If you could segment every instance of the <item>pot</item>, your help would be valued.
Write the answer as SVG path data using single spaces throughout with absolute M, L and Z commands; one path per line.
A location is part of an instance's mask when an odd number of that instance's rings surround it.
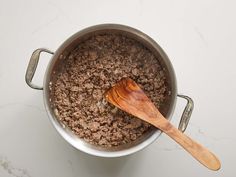
M 30 87 L 34 89 L 43 90 L 43 94 L 45 107 L 49 118 L 53 125 L 61 136 L 69 143 L 77 149 L 89 154 L 97 156 L 106 157 L 116 157 L 123 156 L 134 153 L 144 148 L 149 145 L 157 139 L 160 135 L 162 131 L 155 129 L 146 134 L 136 141 L 130 144 L 111 149 L 98 147 L 87 143 L 72 133 L 72 131 L 59 122 L 54 113 L 52 103 L 51 105 L 50 91 L 50 87 L 51 81 L 55 76 L 56 71 L 63 60 L 69 51 L 75 48 L 81 41 L 86 40 L 90 36 L 95 34 L 110 33 L 118 33 L 134 39 L 140 42 L 152 52 L 158 59 L 162 66 L 167 69 L 167 77 L 171 90 L 171 95 L 169 99 L 169 103 L 165 110 L 165 114 L 166 118 L 170 120 L 175 107 L 177 96 L 183 98 L 187 100 L 187 104 L 183 112 L 179 125 L 179 129 L 184 132 L 188 124 L 193 108 L 193 101 L 190 97 L 183 95 L 177 94 L 177 89 L 176 78 L 174 70 L 170 61 L 168 57 L 158 44 L 152 39 L 148 36 L 142 32 L 136 29 L 127 26 L 115 24 L 103 24 L 90 27 L 80 31 L 75 34 L 68 39 L 54 52 L 44 48 L 40 48 L 34 51 L 30 59 L 26 73 L 25 78 L 26 82 Z M 46 72 L 44 76 L 44 80 L 43 87 L 35 85 L 32 81 L 35 72 L 37 67 L 41 52 L 45 52 L 51 54 L 52 56 L 47 68 Z

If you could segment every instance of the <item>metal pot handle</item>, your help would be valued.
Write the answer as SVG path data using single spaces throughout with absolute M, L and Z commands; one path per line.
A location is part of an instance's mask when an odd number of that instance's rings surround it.
M 38 63 L 41 52 L 49 53 L 50 54 L 54 54 L 53 52 L 47 49 L 43 48 L 38 48 L 40 49 L 37 49 L 33 52 L 28 65 L 25 76 L 25 80 L 29 87 L 34 88 L 32 89 L 43 90 L 43 87 L 42 86 L 38 86 L 32 83 L 32 80 L 34 76 Z
M 187 100 L 187 105 L 186 105 L 181 117 L 181 118 L 178 129 L 183 132 L 185 131 L 188 125 L 194 106 L 194 103 L 192 99 L 190 97 L 183 95 L 178 94 L 178 98 L 179 97 L 183 98 Z

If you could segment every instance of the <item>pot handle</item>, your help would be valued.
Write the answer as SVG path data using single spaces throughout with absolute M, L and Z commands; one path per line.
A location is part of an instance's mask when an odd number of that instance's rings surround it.
M 187 105 L 186 105 L 181 117 L 181 118 L 178 129 L 182 132 L 184 132 L 186 129 L 188 125 L 194 106 L 194 103 L 192 99 L 189 96 L 177 94 L 179 95 L 177 96 L 183 98 L 187 100 Z
M 43 48 L 38 48 L 40 49 L 37 49 L 33 52 L 28 65 L 25 76 L 25 80 L 29 87 L 34 88 L 32 89 L 43 90 L 43 87 L 39 86 L 36 85 L 32 83 L 32 80 L 34 76 L 38 63 L 41 52 L 49 53 L 50 54 L 54 54 L 53 52 L 47 49 Z

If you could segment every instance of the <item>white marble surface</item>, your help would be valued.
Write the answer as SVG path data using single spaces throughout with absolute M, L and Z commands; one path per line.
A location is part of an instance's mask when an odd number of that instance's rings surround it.
M 93 1 L 69 0 L 42 0 L 38 1 L 26 0 L 17 1 L 9 0 L 0 0 L 0 7 L 0 137 L 0 177 L 73 177 L 77 176 L 90 177 L 122 177 L 126 176 L 133 177 L 153 176 L 171 177 L 175 176 L 190 177 L 197 177 L 201 176 L 208 177 L 232 177 L 236 175 L 235 169 L 236 149 L 236 93 L 236 72 L 235 68 L 236 62 L 236 1 L 222 0 L 175 1 L 167 0 L 160 1 L 110 0 Z M 29 59 L 33 50 L 40 47 L 46 47 L 54 51 L 66 39 L 74 33 L 86 27 L 101 23 L 119 23 L 129 25 L 139 29 L 151 36 L 159 43 L 170 57 L 176 72 L 179 92 L 192 96 L 195 102 L 195 108 L 186 133 L 199 141 L 218 155 L 222 163 L 222 169 L 217 172 L 210 171 L 202 166 L 165 135 L 161 136 L 156 142 L 144 150 L 133 155 L 121 158 L 110 159 L 93 157 L 76 150 L 60 137 L 47 118 L 43 103 L 42 92 L 30 89 L 25 83 L 24 76 Z M 49 56 L 44 55 L 37 72 L 36 83 L 41 84 Z M 185 104 L 183 100 L 178 99 L 172 122 L 177 126 L 180 116 Z

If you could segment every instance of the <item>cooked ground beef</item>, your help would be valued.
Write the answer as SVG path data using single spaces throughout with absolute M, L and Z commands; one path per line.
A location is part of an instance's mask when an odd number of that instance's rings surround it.
M 55 79 L 52 83 L 51 93 L 53 100 L 54 112 L 56 116 L 63 124 L 71 129 L 79 137 L 92 144 L 104 147 L 109 147 L 122 145 L 136 140 L 150 129 L 151 125 L 136 118 L 118 109 L 107 102 L 104 98 L 104 92 L 120 80 L 121 78 L 128 77 L 137 82 L 158 108 L 165 102 L 170 92 L 166 79 L 165 70 L 160 64 L 155 56 L 146 48 L 137 41 L 118 34 L 105 34 L 101 35 L 95 35 L 81 43 L 64 58 L 63 64 L 63 68 L 57 75 Z

